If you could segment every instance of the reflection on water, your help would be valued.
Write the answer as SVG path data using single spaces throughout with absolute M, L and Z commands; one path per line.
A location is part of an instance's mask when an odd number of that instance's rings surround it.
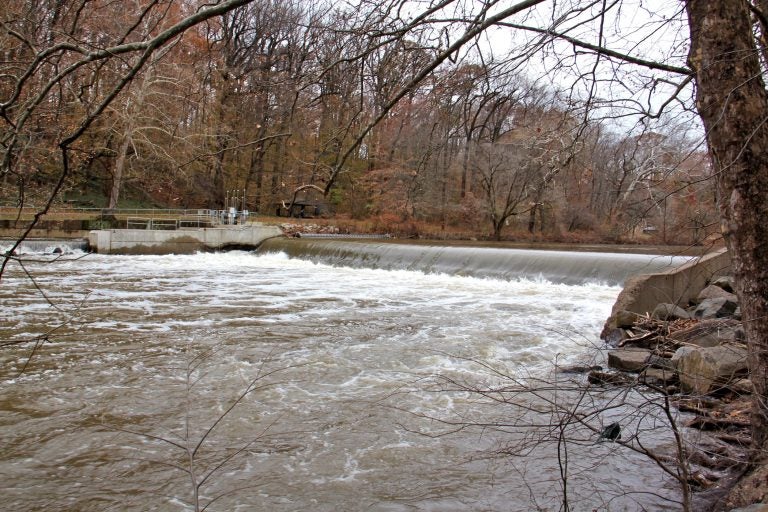
M 446 511 L 558 509 L 560 497 L 556 451 L 551 443 L 536 447 L 525 458 L 480 458 L 480 451 L 527 440 L 531 431 L 511 425 L 510 418 L 532 420 L 520 404 L 492 405 L 470 393 L 449 391 L 458 381 L 467 385 L 504 383 L 491 367 L 515 376 L 543 375 L 552 360 L 577 360 L 593 342 L 620 288 L 590 284 L 574 286 L 527 280 L 506 281 L 386 270 L 334 268 L 272 254 L 231 253 L 184 256 L 108 257 L 93 255 L 77 261 L 30 264 L 36 285 L 13 265 L 0 286 L 0 339 L 14 342 L 46 336 L 30 361 L 33 343 L 0 350 L 0 478 L 8 510 L 192 510 L 196 486 L 207 510 L 301 510 Z M 572 490 L 577 509 L 636 510 L 638 501 L 657 510 L 677 508 L 655 497 L 625 493 L 654 487 L 661 494 L 674 495 L 656 467 L 610 444 L 589 445 L 571 453 Z M 475 419 L 509 426 L 444 435 L 461 421 Z M 547 400 L 534 398 L 533 406 L 545 408 Z M 52 303 L 41 300 L 41 288 Z

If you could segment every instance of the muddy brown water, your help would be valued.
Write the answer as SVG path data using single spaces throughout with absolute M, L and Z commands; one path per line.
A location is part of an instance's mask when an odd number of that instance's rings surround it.
M 5 510 L 64 510 L 93 511 L 194 510 L 195 497 L 206 510 L 281 511 L 506 511 L 559 510 L 562 500 L 564 458 L 567 454 L 568 495 L 574 510 L 677 510 L 675 486 L 654 464 L 612 443 L 595 443 L 587 430 L 575 429 L 560 456 L 547 424 L 553 423 L 552 400 L 574 401 L 576 394 L 509 394 L 505 403 L 494 402 L 512 384 L 550 376 L 552 361 L 567 364 L 595 354 L 597 335 L 620 289 L 615 283 L 556 284 L 539 274 L 534 278 L 482 278 L 412 270 L 335 266 L 286 256 L 286 252 L 233 253 L 180 256 L 30 256 L 24 266 L 34 280 L 17 264 L 11 264 L 0 285 L 0 339 L 6 342 L 46 338 L 33 352 L 33 342 L 0 349 L 0 492 Z M 605 393 L 589 398 L 610 408 L 587 420 L 597 427 L 614 419 L 647 433 L 647 443 L 662 443 L 655 414 L 619 407 L 622 400 L 640 404 L 645 399 Z M 499 394 L 483 397 L 466 389 L 492 386 Z M 506 448 L 516 455 L 488 456 Z

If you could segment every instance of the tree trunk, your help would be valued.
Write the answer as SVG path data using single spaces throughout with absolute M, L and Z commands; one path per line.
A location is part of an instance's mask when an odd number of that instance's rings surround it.
M 537 212 L 540 208 L 539 203 L 534 203 L 529 212 L 528 229 L 529 234 L 535 234 L 536 228 L 536 217 Z
M 748 2 L 728 0 L 687 0 L 686 5 L 691 35 L 689 64 L 695 73 L 698 112 L 702 119 L 715 172 L 723 234 L 730 253 L 748 343 L 750 372 L 754 386 L 752 420 L 752 438 L 755 458 L 765 448 L 768 437 L 768 252 L 768 125 L 768 97 L 760 69 L 758 53 L 753 35 Z
M 216 153 L 212 173 L 212 183 L 211 188 L 208 192 L 209 197 L 208 202 L 208 207 L 213 209 L 224 208 L 227 206 L 224 204 L 226 195 L 225 189 L 224 166 L 224 161 L 228 144 L 228 140 L 227 135 L 223 133 L 223 129 L 220 125 L 216 138 Z
M 253 211 L 261 211 L 261 200 L 265 169 L 264 163 L 266 150 L 263 143 L 262 146 L 252 149 L 250 155 L 250 160 L 249 169 L 245 179 L 244 190 L 251 190 L 251 181 L 255 176 L 256 184 L 256 191 L 252 205 Z M 258 136 L 261 137 L 261 130 Z
M 499 219 L 498 221 L 494 220 L 493 223 L 493 239 L 496 241 L 502 241 L 502 231 L 504 227 L 506 219 Z
M 112 177 L 112 184 L 108 204 L 108 209 L 115 209 L 117 206 L 122 185 L 122 179 L 128 152 L 131 142 L 131 133 L 126 132 L 118 150 L 117 158 L 115 164 Z
M 470 148 L 472 143 L 471 136 L 468 135 L 465 140 L 464 155 L 463 153 L 462 168 L 461 180 L 460 189 L 460 194 L 461 200 L 465 198 L 469 188 L 469 184 L 468 180 L 469 172 Z

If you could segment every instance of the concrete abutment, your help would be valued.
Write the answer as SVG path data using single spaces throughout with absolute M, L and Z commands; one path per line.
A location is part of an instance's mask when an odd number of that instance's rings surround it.
M 714 277 L 728 275 L 731 271 L 730 257 L 725 248 L 723 248 L 690 261 L 674 269 L 660 273 L 633 276 L 627 280 L 612 309 L 611 316 L 606 323 L 602 337 L 615 326 L 616 315 L 623 310 L 642 315 L 652 312 L 657 305 L 663 303 L 674 304 L 685 307 L 707 286 Z
M 211 228 L 201 228 L 174 230 L 119 229 L 90 231 L 88 238 L 91 251 L 102 254 L 190 254 L 200 251 L 220 250 L 233 247 L 242 248 L 255 248 L 269 238 L 283 236 L 282 230 L 278 226 L 258 225 L 245 225 Z

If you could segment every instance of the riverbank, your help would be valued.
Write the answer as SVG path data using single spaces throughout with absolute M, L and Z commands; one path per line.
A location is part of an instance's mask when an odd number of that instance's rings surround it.
M 608 236 L 592 231 L 577 231 L 538 233 L 533 234 L 509 226 L 501 240 L 491 240 L 483 226 L 466 227 L 445 225 L 410 219 L 402 221 L 390 216 L 357 219 L 342 215 L 331 217 L 305 218 L 293 218 L 250 214 L 248 222 L 269 226 L 279 226 L 288 236 L 307 233 L 368 234 L 385 234 L 398 239 L 422 240 L 461 241 L 485 243 L 580 246 L 645 247 L 671 248 L 680 254 L 678 247 L 666 242 L 656 233 L 635 232 Z M 189 224 L 205 216 L 206 209 L 183 210 L 161 209 L 126 209 L 110 210 L 95 208 L 84 209 L 64 208 L 55 208 L 40 217 L 29 236 L 36 238 L 86 238 L 89 231 L 97 229 L 127 228 L 129 224 L 151 221 L 160 223 L 177 222 Z M 38 213 L 38 209 L 30 207 L 22 208 L 0 207 L 0 238 L 18 238 Z M 710 241 L 698 247 L 697 254 L 702 254 L 718 243 Z
M 733 278 L 722 274 L 727 271 L 722 254 L 712 256 L 696 265 L 672 272 L 680 279 L 672 280 L 668 274 L 662 282 L 659 276 L 638 276 L 624 288 L 601 335 L 609 347 L 608 364 L 614 372 L 592 371 L 587 380 L 600 385 L 644 385 L 655 391 L 688 418 L 675 428 L 699 431 L 694 441 L 687 444 L 675 463 L 680 465 L 693 493 L 702 504 L 702 510 L 729 511 L 765 502 L 768 498 L 768 466 L 761 463 L 750 467 L 752 388 L 747 362 L 748 354 L 738 299 L 734 291 Z M 672 302 L 659 301 L 651 308 L 647 307 L 653 299 L 662 296 L 678 298 Z M 687 285 L 685 292 L 674 293 L 674 283 L 680 283 L 683 277 Z M 638 300 L 638 295 L 644 291 L 647 296 Z

